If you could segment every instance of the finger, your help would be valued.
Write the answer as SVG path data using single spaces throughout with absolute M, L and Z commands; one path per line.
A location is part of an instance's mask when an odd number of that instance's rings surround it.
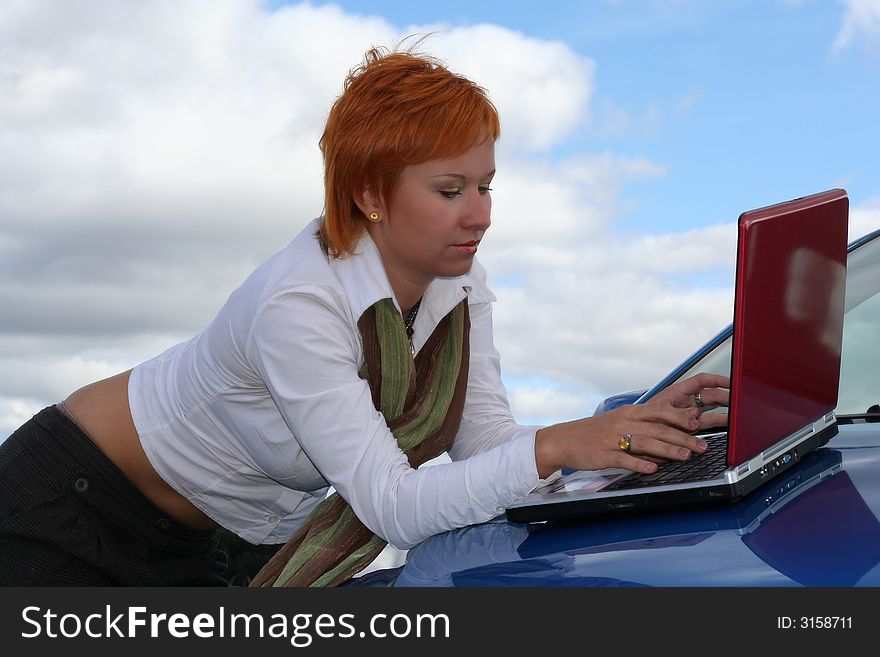
M 693 453 L 703 453 L 707 447 L 705 441 L 685 433 L 679 432 L 669 427 L 665 427 L 663 432 L 658 437 L 641 434 L 634 434 L 631 443 L 630 452 L 640 456 L 644 455 L 665 460 L 674 460 L 681 461 L 689 459 Z
M 729 390 L 721 388 L 706 388 L 695 394 L 694 405 L 701 408 L 704 411 L 720 407 L 729 405 Z M 696 399 L 698 393 L 703 403 L 702 408 Z
M 706 429 L 722 427 L 726 427 L 728 424 L 728 414 L 725 412 L 712 412 L 708 413 L 704 413 L 700 418 L 700 429 Z
M 712 388 L 723 388 L 730 389 L 730 380 L 728 376 L 710 373 L 700 373 L 694 377 L 699 384 L 703 387 Z
M 692 451 L 648 438 L 640 440 L 633 436 L 632 446 L 636 446 L 635 450 L 619 451 L 612 458 L 612 467 L 619 467 L 642 473 L 651 473 L 656 472 L 659 466 L 670 461 L 685 461 L 692 457 Z M 649 451 L 665 453 L 667 456 L 658 456 L 654 454 L 645 453 Z
M 703 388 L 729 388 L 730 384 L 729 377 L 716 374 L 706 373 L 699 373 L 676 384 L 681 392 L 692 395 Z
M 657 444 L 664 444 L 678 448 L 683 448 L 691 452 L 703 453 L 708 447 L 705 441 L 698 437 L 678 430 L 673 427 L 658 424 L 648 425 L 650 427 L 647 434 L 649 438 L 653 439 Z M 659 455 L 668 456 L 668 453 Z M 658 454 L 655 451 L 650 453 Z
M 658 464 L 632 455 L 632 454 L 619 449 L 611 458 L 610 467 L 614 467 L 626 469 L 638 473 L 651 474 L 657 471 Z
M 680 408 L 661 401 L 657 403 L 642 404 L 636 413 L 636 419 L 646 422 L 661 423 L 680 428 L 686 431 L 695 431 L 699 428 L 698 410 L 692 407 Z

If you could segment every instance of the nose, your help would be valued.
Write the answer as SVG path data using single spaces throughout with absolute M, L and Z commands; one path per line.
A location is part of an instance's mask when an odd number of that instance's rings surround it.
M 479 190 L 475 190 L 469 196 L 467 210 L 463 223 L 466 228 L 479 232 L 480 236 L 488 229 L 491 224 L 491 198 L 488 192 L 481 194 Z

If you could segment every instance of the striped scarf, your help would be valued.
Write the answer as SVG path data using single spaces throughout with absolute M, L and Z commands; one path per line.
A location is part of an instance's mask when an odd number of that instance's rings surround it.
M 364 348 L 364 364 L 360 374 L 369 384 L 374 405 L 383 415 L 399 446 L 407 455 L 410 465 L 415 468 L 446 451 L 452 444 L 461 420 L 468 374 L 469 350 L 469 320 L 467 298 L 442 319 L 413 361 L 401 316 L 390 299 L 383 299 L 366 310 L 358 321 Z M 320 503 L 288 541 L 259 572 L 251 583 L 252 587 L 283 586 L 339 586 L 368 565 L 386 547 L 386 542 L 371 531 L 356 517 L 348 503 L 336 492 Z

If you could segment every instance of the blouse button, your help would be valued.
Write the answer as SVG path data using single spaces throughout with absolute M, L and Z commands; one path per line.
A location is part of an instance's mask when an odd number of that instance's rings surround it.
M 267 517 L 267 522 L 271 525 L 275 525 L 279 524 L 280 520 L 279 516 L 272 514 Z
M 85 493 L 89 488 L 89 482 L 85 477 L 80 477 L 75 480 L 74 485 L 74 489 L 79 493 Z

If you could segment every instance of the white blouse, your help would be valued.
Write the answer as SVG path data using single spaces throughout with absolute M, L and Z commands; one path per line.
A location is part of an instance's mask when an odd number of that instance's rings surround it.
M 312 221 L 288 246 L 267 260 L 234 291 L 213 321 L 200 334 L 133 368 L 128 389 L 132 416 L 146 454 L 160 476 L 207 515 L 251 543 L 282 543 L 333 485 L 365 524 L 395 547 L 406 549 L 439 532 L 491 519 L 501 513 L 507 504 L 538 485 L 534 446 L 537 427 L 519 426 L 513 419 L 500 375 L 500 358 L 493 345 L 491 307 L 495 298 L 486 286 L 485 270 L 477 262 L 465 276 L 433 280 L 424 295 L 414 326 L 414 347 L 419 350 L 442 318 L 467 295 L 471 320 L 469 377 L 462 421 L 450 454 L 453 462 L 413 470 L 372 401 L 368 383 L 357 375 L 364 359 L 357 319 L 379 299 L 394 298 L 378 250 L 368 234 L 360 241 L 356 255 L 343 259 L 327 258 L 314 235 L 319 223 Z

